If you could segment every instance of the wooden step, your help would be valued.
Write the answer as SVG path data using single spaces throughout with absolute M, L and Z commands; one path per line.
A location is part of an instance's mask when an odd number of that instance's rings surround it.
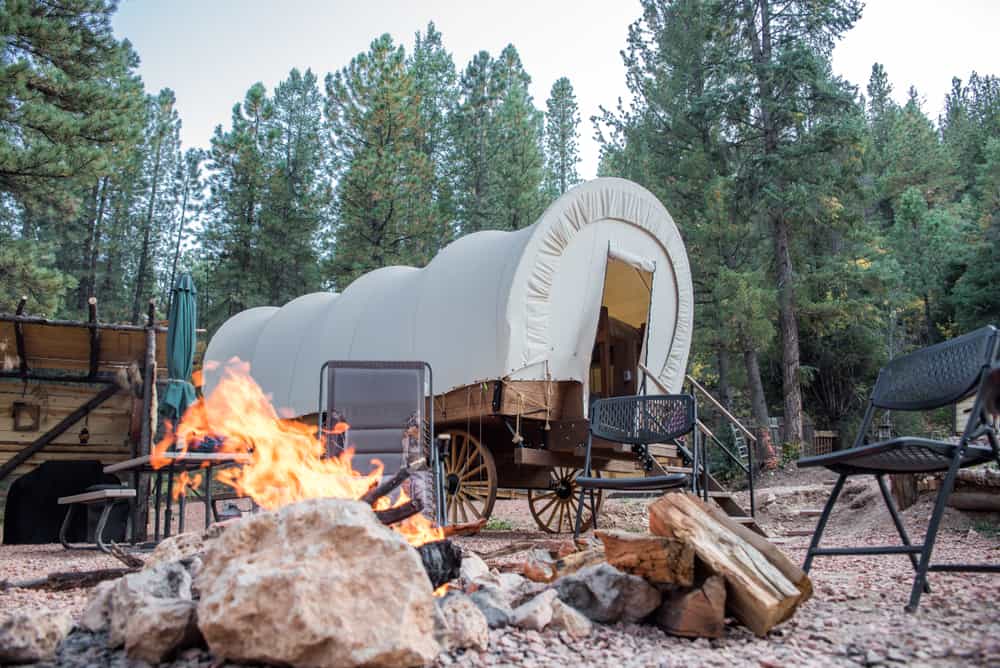
M 810 536 L 814 533 L 814 529 L 790 529 L 785 531 L 783 535 L 787 537 Z
M 710 490 L 707 495 L 711 498 L 733 498 L 733 494 L 731 492 L 723 490 Z
M 802 517 L 817 517 L 822 515 L 822 509 L 801 509 L 796 513 Z

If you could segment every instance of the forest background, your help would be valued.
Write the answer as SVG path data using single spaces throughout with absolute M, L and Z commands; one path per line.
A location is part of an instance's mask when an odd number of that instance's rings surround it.
M 728 405 L 762 425 L 780 413 L 788 443 L 801 441 L 804 422 L 851 431 L 880 366 L 896 355 L 999 320 L 1000 301 L 1000 81 L 991 73 L 956 73 L 939 117 L 929 118 L 917 89 L 897 105 L 885 68 L 875 62 L 868 82 L 845 82 L 829 66 L 833 47 L 860 18 L 862 5 L 852 0 L 644 0 L 622 48 L 630 101 L 609 104 L 584 127 L 570 78 L 558 78 L 542 106 L 530 95 L 530 78 L 514 45 L 457 65 L 433 22 L 416 34 L 411 49 L 383 34 L 342 68 L 327 75 L 294 68 L 273 90 L 252 84 L 204 149 L 182 147 L 175 93 L 146 91 L 138 71 L 138 53 L 111 29 L 116 3 L 100 0 L 9 0 L 0 7 L 0 28 L 6 38 L 0 76 L 0 311 L 11 311 L 22 294 L 32 314 L 77 318 L 94 295 L 106 320 L 137 322 L 149 297 L 164 305 L 177 272 L 190 271 L 196 280 L 202 325 L 212 333 L 226 318 L 253 305 L 279 305 L 309 291 L 342 289 L 361 273 L 392 264 L 424 265 L 443 245 L 468 232 L 529 226 L 554 199 L 577 183 L 581 132 L 594 132 L 601 149 L 599 175 L 627 177 L 652 190 L 672 212 L 687 244 L 696 283 L 696 340 L 690 369 Z

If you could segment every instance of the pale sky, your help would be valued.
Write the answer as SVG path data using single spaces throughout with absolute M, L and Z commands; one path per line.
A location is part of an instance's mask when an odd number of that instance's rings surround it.
M 543 110 L 553 81 L 567 75 L 574 87 L 582 116 L 580 177 L 593 178 L 599 155 L 589 118 L 600 106 L 613 107 L 627 94 L 620 52 L 625 46 L 628 25 L 640 16 L 638 0 L 508 0 L 500 3 L 469 0 L 290 0 L 276 1 L 254 0 L 123 0 L 114 21 L 116 33 L 131 40 L 141 57 L 140 72 L 150 93 L 169 86 L 176 92 L 184 145 L 207 147 L 216 124 L 228 127 L 232 107 L 253 83 L 261 81 L 271 90 L 293 67 L 312 68 L 322 81 L 327 73 L 341 68 L 385 31 L 411 50 L 414 34 L 433 19 L 460 72 L 476 52 L 485 49 L 495 56 L 507 43 L 514 43 L 532 80 L 531 90 L 537 107 Z M 1000 0 L 869 0 L 861 20 L 834 51 L 834 70 L 864 90 L 873 61 L 884 63 L 900 103 L 912 83 L 926 100 L 924 109 L 936 118 L 954 75 L 966 79 L 973 69 L 982 74 L 1000 74 L 1000 55 L 996 35 L 1000 19 Z

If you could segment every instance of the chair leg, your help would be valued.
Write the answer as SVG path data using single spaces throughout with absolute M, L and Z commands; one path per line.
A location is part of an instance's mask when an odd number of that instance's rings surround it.
M 111 500 L 104 503 L 102 510 L 95 532 L 95 541 L 99 549 L 105 553 L 110 553 L 110 550 L 103 540 L 103 535 L 110 513 L 115 503 Z
M 586 490 L 581 487 L 575 523 L 574 536 L 574 540 L 579 536 L 581 529 L 582 515 Z
M 961 462 L 961 458 L 965 448 L 961 447 L 957 450 L 944 480 L 939 491 L 928 527 L 914 581 L 909 602 L 905 607 L 906 612 L 915 612 L 919 603 L 930 564 L 930 560 L 940 523 L 946 504 L 954 485 Z
M 838 479 L 824 508 L 812 537 L 811 541 L 803 567 L 803 571 L 809 572 L 814 555 L 814 550 L 818 548 L 823 531 L 824 531 L 833 507 L 842 490 L 845 482 L 848 477 L 846 473 L 842 473 Z
M 900 517 L 887 485 L 882 474 L 875 475 L 877 480 L 884 500 L 887 506 L 903 545 L 910 546 L 911 542 Z M 918 570 L 918 562 L 915 554 L 909 552 L 908 556 L 915 572 Z M 924 593 L 930 593 L 930 588 L 925 578 L 923 589 Z

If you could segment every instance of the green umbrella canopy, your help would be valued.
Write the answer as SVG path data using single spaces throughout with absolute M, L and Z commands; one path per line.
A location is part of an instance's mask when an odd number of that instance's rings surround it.
M 190 381 L 192 376 L 196 341 L 196 326 L 197 318 L 196 289 L 190 274 L 184 272 L 177 280 L 174 286 L 168 317 L 167 350 L 168 385 L 160 404 L 160 412 L 169 419 L 176 421 L 196 399 L 195 389 Z

